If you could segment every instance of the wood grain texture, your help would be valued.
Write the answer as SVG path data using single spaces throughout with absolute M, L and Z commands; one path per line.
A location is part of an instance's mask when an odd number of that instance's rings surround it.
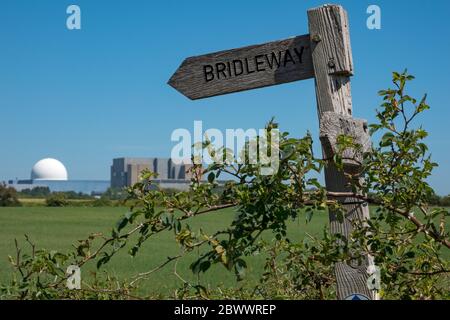
M 280 84 L 314 77 L 314 73 L 312 63 L 310 42 L 309 35 L 303 35 L 288 39 L 219 52 L 187 58 L 172 76 L 168 83 L 184 95 L 191 99 L 198 99 L 235 92 Z
M 341 6 L 325 5 L 326 6 L 308 10 L 309 28 L 311 39 L 311 45 L 314 69 L 316 81 L 316 96 L 318 103 L 319 119 L 322 112 L 331 111 L 346 115 L 352 115 L 352 105 L 350 81 L 350 77 L 353 73 L 353 68 L 349 38 L 348 23 L 346 19 L 347 15 Z
M 328 160 L 338 153 L 337 146 L 338 137 L 342 135 L 348 136 L 353 138 L 353 143 L 360 148 L 348 148 L 343 151 L 342 156 L 344 165 L 355 166 L 359 166 L 363 159 L 364 153 L 371 150 L 371 142 L 368 130 L 368 125 L 366 120 L 359 119 L 355 119 L 349 116 L 343 115 L 333 112 L 324 112 L 321 117 L 320 122 L 320 138 L 324 154 Z
M 347 130 L 358 132 L 357 128 L 361 123 L 350 120 L 352 113 L 352 101 L 350 83 L 350 77 L 353 73 L 353 67 L 347 14 L 341 6 L 333 5 L 325 5 L 320 7 L 308 10 L 309 29 L 311 37 L 312 56 L 315 76 L 317 104 L 319 119 L 321 123 L 323 136 L 322 142 L 326 142 L 322 146 L 324 157 L 333 153 L 334 145 L 336 135 Z M 372 264 L 372 258 L 368 256 L 361 264 L 356 261 L 349 263 L 339 263 L 334 267 L 337 281 L 337 299 L 344 299 L 353 294 L 362 294 L 372 299 L 376 298 L 375 294 L 368 288 L 367 283 L 368 278 L 367 267 Z M 329 215 L 331 232 L 341 234 L 348 238 L 353 230 L 352 222 L 356 220 L 363 222 L 369 218 L 369 208 L 366 203 L 360 204 L 357 198 L 337 198 L 336 200 L 342 202 L 345 213 L 343 223 L 338 220 L 336 212 L 330 211 Z M 336 168 L 335 164 L 329 163 L 325 169 L 326 190 L 334 192 L 352 192 L 351 187 L 344 173 Z

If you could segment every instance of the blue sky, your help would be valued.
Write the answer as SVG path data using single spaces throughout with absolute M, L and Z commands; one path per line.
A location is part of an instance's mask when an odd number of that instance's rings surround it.
M 108 179 L 111 158 L 125 156 L 169 156 L 174 143 L 170 141 L 171 132 L 178 127 L 193 130 L 193 120 L 203 120 L 204 128 L 261 128 L 274 115 L 282 129 L 300 137 L 308 130 L 317 138 L 318 126 L 313 79 L 191 102 L 165 83 L 185 57 L 275 40 L 308 33 L 306 10 L 324 3 L 320 1 L 172 1 L 2 0 L 0 6 L 0 126 L 3 136 L 0 152 L 0 181 L 15 178 L 28 178 L 32 165 L 42 157 L 55 157 L 66 165 L 71 179 Z M 339 1 L 349 12 L 355 75 L 352 79 L 354 116 L 374 121 L 375 108 L 381 103 L 376 91 L 390 86 L 391 71 L 402 71 L 405 67 L 418 78 L 411 84 L 411 95 L 420 97 L 424 92 L 428 93 L 431 110 L 417 121 L 431 132 L 428 140 L 433 158 L 439 165 L 430 181 L 439 194 L 450 194 L 450 147 L 448 128 L 450 117 L 449 94 L 450 48 L 450 1 Z M 66 8 L 71 4 L 79 5 L 82 12 L 82 30 L 69 31 L 66 27 Z M 371 4 L 380 5 L 383 24 L 381 30 L 369 30 L 366 26 L 366 9 Z

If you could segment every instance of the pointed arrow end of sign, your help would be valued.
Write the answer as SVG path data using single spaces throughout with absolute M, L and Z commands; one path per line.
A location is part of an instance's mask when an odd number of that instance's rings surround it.
M 178 91 L 179 91 L 177 85 L 177 75 L 178 69 L 171 77 L 168 81 L 167 84 L 170 85 L 170 86 Z
M 183 72 L 183 67 L 186 63 L 188 59 L 185 59 L 178 68 L 168 81 L 167 84 L 169 85 L 182 94 L 191 100 L 195 100 L 198 98 L 193 97 L 189 94 L 188 90 L 184 90 L 186 89 L 183 84 L 184 80 L 182 76 L 185 72 Z
M 168 81 L 167 84 L 170 85 L 170 86 L 178 91 L 176 85 L 175 75 L 174 73 Z

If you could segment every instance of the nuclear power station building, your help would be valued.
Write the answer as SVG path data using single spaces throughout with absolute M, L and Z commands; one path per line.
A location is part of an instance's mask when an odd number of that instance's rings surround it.
M 191 174 L 187 171 L 193 166 L 189 163 L 176 164 L 171 159 L 163 158 L 125 158 L 114 158 L 110 171 L 110 180 L 69 180 L 67 171 L 64 165 L 58 160 L 51 158 L 42 159 L 35 164 L 31 171 L 30 179 L 22 179 L 8 180 L 7 185 L 20 191 L 37 187 L 48 187 L 51 192 L 64 192 L 73 191 L 79 193 L 95 195 L 102 195 L 109 187 L 120 189 L 134 185 L 138 181 L 143 170 L 149 170 L 159 175 L 153 179 L 154 184 L 162 188 L 170 189 L 187 190 L 190 184 Z
M 30 190 L 37 187 L 47 187 L 52 192 L 66 192 L 71 191 L 79 193 L 95 195 L 99 195 L 105 192 L 110 187 L 110 180 L 69 180 L 69 176 L 66 167 L 58 160 L 51 158 L 46 158 L 37 162 L 32 168 L 30 176 L 30 179 L 21 179 L 9 180 L 8 185 L 14 188 L 18 191 L 22 191 L 28 189 Z
M 171 159 L 161 158 L 115 158 L 111 167 L 111 188 L 120 188 L 132 186 L 134 184 L 139 181 L 140 174 L 144 170 L 148 170 L 154 172 L 158 175 L 155 179 L 155 183 L 160 185 L 160 187 L 164 188 L 187 189 L 190 182 L 190 174 L 187 172 L 191 166 L 191 164 L 175 164 Z

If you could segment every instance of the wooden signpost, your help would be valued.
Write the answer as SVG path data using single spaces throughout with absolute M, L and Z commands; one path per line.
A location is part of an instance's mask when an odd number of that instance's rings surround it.
M 311 78 L 315 79 L 316 96 L 320 128 L 320 137 L 324 157 L 329 158 L 334 155 L 337 136 L 343 134 L 352 136 L 367 151 L 370 147 L 370 137 L 368 133 L 366 121 L 352 118 L 352 101 L 350 83 L 350 78 L 353 74 L 353 66 L 347 13 L 340 5 L 326 5 L 308 10 L 309 34 L 274 42 L 218 52 L 186 59 L 170 79 L 169 84 L 190 99 L 197 99 L 284 83 Z M 367 267 L 373 265 L 371 257 L 367 256 L 364 262 L 337 263 L 335 267 L 338 299 L 363 296 L 373 300 L 377 297 L 367 284 L 369 276 Z M 331 211 L 329 215 L 331 232 L 349 237 L 353 229 L 352 221 L 363 221 L 369 219 L 369 206 L 354 198 L 335 197 L 342 204 L 346 212 L 343 223 L 338 221 L 336 213 Z M 353 173 L 358 171 L 358 161 L 344 161 L 344 172 L 329 164 L 325 170 L 325 179 L 327 192 L 337 195 L 351 192 L 345 173 Z
M 187 58 L 169 80 L 169 84 L 186 96 L 191 99 L 197 99 L 273 85 L 312 78 L 314 75 L 309 34 L 284 40 L 271 42 L 264 44 L 223 51 L 200 56 Z

